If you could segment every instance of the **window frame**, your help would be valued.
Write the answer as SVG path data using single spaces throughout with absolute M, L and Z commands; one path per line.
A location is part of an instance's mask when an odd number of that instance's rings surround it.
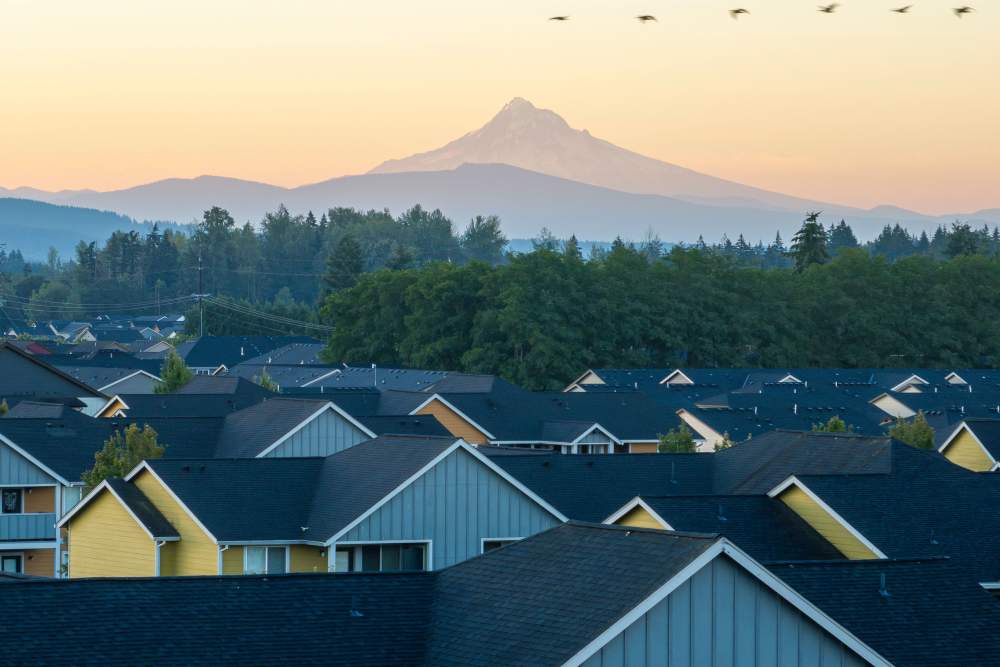
M 480 554 L 488 553 L 485 548 L 487 542 L 501 542 L 506 543 L 496 548 L 499 548 L 524 540 L 524 537 L 485 537 L 480 539 Z
M 254 545 L 243 545 L 243 550 L 243 576 L 268 576 L 278 574 L 286 574 L 290 573 L 290 545 L 273 545 L 263 544 Z M 285 556 L 285 567 L 283 572 L 268 572 L 268 549 L 283 549 Z M 248 554 L 250 549 L 264 549 L 264 561 L 265 571 L 260 573 L 255 572 L 253 573 L 248 572 Z
M 424 547 L 424 570 L 394 570 L 389 572 L 429 572 L 434 570 L 433 563 L 433 540 L 374 540 L 372 541 L 358 541 L 338 542 L 330 546 L 334 549 L 334 563 L 336 563 L 336 549 L 347 548 L 353 553 L 358 549 L 368 546 L 377 546 L 381 547 L 397 545 L 402 546 L 419 545 Z M 366 571 L 372 574 L 380 574 L 386 572 L 382 568 L 383 555 L 380 547 L 380 562 L 378 571 Z M 356 569 L 361 564 L 363 568 L 363 559 L 356 554 L 351 558 Z M 349 572 L 366 572 L 365 570 L 353 569 Z M 338 569 L 337 573 L 342 573 Z
M 26 513 L 24 511 L 26 491 L 25 487 L 19 486 L 4 486 L 0 488 L 0 515 L 21 515 Z M 19 509 L 17 512 L 6 512 L 4 509 L 2 499 L 3 494 L 12 491 L 19 493 L 19 499 L 18 503 Z
M 5 552 L 0 555 L 0 568 L 2 568 L 2 559 L 15 558 L 18 560 L 18 569 L 12 574 L 24 574 L 25 557 L 24 552 Z M 9 574 L 11 573 L 0 569 L 0 574 Z

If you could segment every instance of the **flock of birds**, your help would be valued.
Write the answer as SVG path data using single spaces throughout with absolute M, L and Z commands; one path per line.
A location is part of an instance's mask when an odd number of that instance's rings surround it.
M 818 11 L 822 13 L 829 14 L 835 13 L 840 4 L 838 3 L 833 3 L 828 5 L 822 5 L 818 6 Z M 959 18 L 976 10 L 969 6 L 961 6 L 953 9 L 953 13 Z M 730 15 L 733 19 L 737 19 L 742 15 L 748 15 L 751 13 L 745 8 L 737 8 L 729 10 Z M 647 14 L 643 14 L 635 17 L 640 23 L 657 22 L 657 17 Z M 913 5 L 906 5 L 901 7 L 890 9 L 891 12 L 899 14 L 908 14 Z M 550 16 L 549 21 L 561 22 L 570 20 L 570 16 L 566 15 Z

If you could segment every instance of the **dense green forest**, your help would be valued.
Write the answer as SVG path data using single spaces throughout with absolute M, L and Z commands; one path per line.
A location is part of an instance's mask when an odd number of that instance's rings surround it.
M 788 243 L 750 244 L 743 239 L 669 247 L 652 235 L 641 243 L 615 242 L 584 257 L 575 238 L 562 241 L 543 229 L 530 253 L 508 254 L 499 219 L 479 216 L 460 231 L 442 213 L 415 207 L 394 218 L 389 212 L 333 209 L 321 215 L 293 216 L 283 208 L 267 216 L 257 228 L 237 225 L 225 210 L 214 208 L 189 232 L 114 233 L 104 245 L 81 243 L 70 260 L 51 253 L 46 263 L 27 263 L 18 251 L 0 252 L 0 295 L 8 312 L 19 307 L 26 317 L 68 319 L 117 312 L 165 312 L 191 308 L 191 294 L 200 291 L 213 295 L 204 310 L 207 333 L 315 333 L 295 321 L 333 328 L 327 352 L 329 361 L 373 361 L 379 364 L 492 372 L 534 388 L 558 388 L 586 366 L 993 366 L 1000 362 L 1000 259 L 1000 232 L 956 223 L 929 236 L 888 227 L 873 241 L 860 244 L 846 222 L 825 226 L 811 217 Z

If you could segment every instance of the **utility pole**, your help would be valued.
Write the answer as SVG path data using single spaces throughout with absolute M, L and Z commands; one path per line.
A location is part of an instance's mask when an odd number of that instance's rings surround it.
M 199 307 L 199 337 L 204 337 L 204 307 L 203 298 L 210 295 L 203 293 L 203 268 L 201 251 L 199 252 L 198 261 L 198 293 L 193 295 L 192 296 L 197 298 Z

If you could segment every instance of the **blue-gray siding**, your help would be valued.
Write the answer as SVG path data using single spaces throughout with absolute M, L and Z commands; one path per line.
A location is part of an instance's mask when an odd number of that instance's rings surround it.
M 39 514 L 6 514 L 0 515 L 0 541 L 18 541 L 55 540 L 55 529 L 54 525 L 56 520 L 54 513 L 41 513 Z
M 726 557 L 720 556 L 633 623 L 584 663 L 585 667 L 860 667 L 867 664 L 849 649 Z
M 124 395 L 139 394 L 151 394 L 155 393 L 155 388 L 160 382 L 143 374 L 139 374 L 113 384 L 102 390 L 109 395 L 116 394 Z
M 530 498 L 465 451 L 456 450 L 341 538 L 339 542 L 396 541 L 432 540 L 433 569 L 446 567 L 479 555 L 483 538 L 523 538 L 557 525 L 560 521 Z
M 580 439 L 579 444 L 610 444 L 611 440 L 603 432 L 596 430 Z
M 35 485 L 39 484 L 44 485 L 55 483 L 53 479 L 34 464 L 4 443 L 0 441 L 0 486 Z
M 293 457 L 326 456 L 336 453 L 371 438 L 336 412 L 328 410 L 302 428 L 276 448 L 267 454 L 268 457 Z

